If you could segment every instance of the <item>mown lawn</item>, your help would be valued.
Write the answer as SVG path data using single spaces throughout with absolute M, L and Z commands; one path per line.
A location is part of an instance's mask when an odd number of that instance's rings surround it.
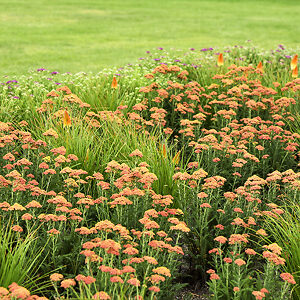
M 207 47 L 215 47 L 238 44 L 244 44 L 248 40 L 252 40 L 255 45 L 268 49 L 274 48 L 280 43 L 294 48 L 299 41 L 300 27 L 295 25 L 300 12 L 300 4 L 298 0 L 278 1 L 261 0 L 257 1 L 241 1 L 221 0 L 217 1 L 185 0 L 144 1 L 138 0 L 113 0 L 109 1 L 97 0 L 55 0 L 51 1 L 39 0 L 24 1 L 20 0 L 1 0 L 0 21 L 0 74 L 20 74 L 39 67 L 44 67 L 58 70 L 62 72 L 97 71 L 106 66 L 121 66 L 130 62 L 135 62 L 137 58 L 143 56 L 146 50 L 156 47 L 189 49 L 193 46 L 196 50 Z

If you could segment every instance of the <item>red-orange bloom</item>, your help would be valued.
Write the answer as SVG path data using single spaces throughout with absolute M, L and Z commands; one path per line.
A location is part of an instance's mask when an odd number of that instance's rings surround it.
M 298 59 L 298 55 L 296 54 L 291 61 L 291 70 L 293 70 L 297 67 Z
M 263 72 L 263 65 L 261 61 L 258 63 L 258 64 L 256 69 L 260 71 L 261 72 Z
M 289 273 L 281 273 L 280 276 L 283 280 L 289 282 L 291 284 L 296 284 L 296 281 L 295 281 L 293 276 Z
M 223 55 L 221 52 L 218 57 L 217 64 L 218 66 L 222 66 L 224 63 L 223 59 Z
M 116 89 L 117 89 L 118 84 L 117 81 L 116 77 L 113 77 L 112 84 L 111 83 L 111 88 Z
M 71 119 L 67 111 L 65 109 L 64 113 L 63 124 L 64 128 L 66 126 L 71 126 Z
M 292 78 L 297 78 L 298 76 L 298 66 L 297 66 L 293 69 L 292 74 Z

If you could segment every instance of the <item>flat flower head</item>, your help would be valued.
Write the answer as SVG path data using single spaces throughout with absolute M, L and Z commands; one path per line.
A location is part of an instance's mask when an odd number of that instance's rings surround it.
M 137 156 L 141 157 L 142 159 L 143 155 L 142 152 L 139 150 L 138 149 L 134 150 L 131 154 L 129 154 L 130 157 Z
M 218 275 L 214 273 L 210 275 L 210 280 L 219 280 L 220 279 L 219 275 Z
M 293 276 L 289 273 L 281 273 L 280 276 L 283 280 L 289 282 L 291 284 L 296 284 L 296 281 L 295 281 Z
M 158 275 L 163 275 L 169 277 L 171 277 L 171 274 L 169 269 L 165 267 L 159 267 L 152 270 L 155 273 L 160 274 Z
M 245 265 L 247 263 L 242 259 L 237 259 L 233 262 L 239 266 Z
M 52 273 L 54 274 L 50 275 L 50 280 L 56 282 L 57 281 L 61 281 L 63 279 L 63 275 L 58 273 Z
M 23 299 L 27 299 L 30 295 L 30 292 L 25 288 L 20 286 L 15 288 L 11 291 L 11 298 Z
M 265 298 L 265 294 L 263 292 L 259 291 L 254 291 L 253 290 L 252 295 L 254 295 L 256 300 L 263 300 L 261 299 Z
M 93 299 L 102 300 L 108 300 L 112 298 L 105 292 L 103 291 L 99 291 L 101 292 L 97 292 L 94 296 L 93 294 Z
M 0 287 L 0 297 L 3 296 L 7 295 L 8 293 L 9 295 L 9 292 L 6 288 L 2 287 Z
M 75 280 L 73 279 L 66 279 L 61 282 L 61 287 L 65 288 L 66 289 L 72 286 L 75 286 L 76 284 Z
M 227 239 L 227 238 L 223 236 L 219 236 L 214 239 L 214 240 L 222 244 L 226 243 Z
M 250 248 L 247 248 L 245 251 L 246 254 L 251 255 L 256 255 L 257 254 L 256 251 Z
M 128 283 L 134 286 L 140 286 L 140 281 L 136 278 L 132 278 L 128 280 L 127 279 L 127 283 Z

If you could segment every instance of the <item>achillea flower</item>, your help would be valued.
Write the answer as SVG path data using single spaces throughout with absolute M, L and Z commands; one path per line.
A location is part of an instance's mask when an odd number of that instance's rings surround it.
M 112 298 L 105 292 L 103 291 L 99 291 L 101 292 L 97 292 L 94 296 L 93 294 L 93 299 L 100 300 L 108 300 Z
M 266 288 L 262 288 L 260 291 L 264 293 L 269 293 L 269 292 Z
M 42 206 L 40 203 L 34 200 L 32 200 L 32 201 L 28 203 L 25 207 L 28 208 L 41 208 Z
M 265 245 L 262 247 L 272 251 L 274 253 L 278 255 L 280 255 L 282 251 L 282 248 L 276 243 L 274 243 L 269 245 Z
M 142 159 L 143 155 L 142 152 L 139 150 L 138 149 L 134 150 L 131 154 L 129 154 L 130 157 L 137 156 L 141 157 Z
M 5 287 L 4 289 L 4 287 L 0 287 L 0 298 L 1 296 L 5 296 L 10 293 L 9 292 Z
M 283 280 L 289 282 L 291 284 L 296 284 L 296 281 L 295 281 L 293 276 L 289 273 L 281 273 L 280 276 Z
M 120 282 L 118 283 L 124 283 L 124 282 L 122 278 L 118 276 L 114 276 L 110 278 L 110 281 L 114 283 Z
M 232 259 L 228 257 L 227 257 L 222 260 L 226 263 L 232 263 Z
M 260 291 L 253 291 L 252 294 L 253 295 L 255 296 L 256 300 L 263 300 L 261 299 L 265 298 L 265 293 L 264 293 Z
M 170 230 L 178 230 L 184 232 L 189 232 L 190 230 L 184 222 L 180 222 L 180 223 L 174 226 L 172 226 L 171 225 Z
M 138 249 L 137 249 L 133 247 L 130 247 L 126 248 L 124 251 L 123 249 L 123 253 L 130 255 L 135 255 L 139 253 Z
M 133 273 L 137 271 L 132 267 L 130 266 L 124 266 L 122 270 L 122 273 Z
M 276 265 L 284 265 L 285 263 L 285 259 L 284 259 L 280 257 L 276 254 L 272 252 L 268 251 L 264 251 L 263 253 L 263 257 L 267 259 L 269 261 L 275 264 Z
M 9 153 L 7 153 L 7 154 L 3 156 L 3 158 L 4 160 L 15 161 L 15 158 L 13 154 Z
M 204 192 L 201 192 L 196 195 L 200 198 L 200 199 L 208 197 L 208 194 Z
M 147 256 L 145 256 L 142 258 L 150 264 L 157 265 L 158 264 L 157 260 L 153 257 Z
M 163 282 L 165 281 L 165 277 L 164 277 L 160 275 L 154 274 L 155 275 L 151 275 L 148 280 L 151 281 L 152 284 L 159 283 L 162 281 Z
M 250 248 L 247 248 L 245 251 L 246 254 L 251 255 L 256 255 L 257 254 L 256 251 Z
M 52 273 L 54 274 L 50 275 L 50 280 L 56 282 L 57 281 L 61 281 L 63 279 L 63 275 L 58 273 Z
M 47 231 L 47 233 L 51 234 L 56 235 L 60 234 L 60 231 L 54 228 L 52 229 Z
M 153 292 L 159 292 L 160 290 L 160 288 L 156 286 L 152 286 L 147 289 Z
M 214 240 L 222 244 L 226 243 L 227 239 L 227 238 L 223 236 L 219 236 L 214 239 Z
M 211 208 L 211 205 L 208 203 L 203 203 L 199 206 L 202 208 Z
M 60 96 L 57 92 L 53 90 L 54 91 L 49 92 L 46 96 L 47 97 L 59 97 Z
M 155 273 L 160 274 L 158 275 L 163 275 L 169 277 L 171 277 L 171 274 L 169 269 L 165 267 L 159 267 L 152 270 Z
M 50 129 L 43 133 L 44 136 L 52 136 L 57 139 L 58 137 L 58 135 L 56 131 L 52 129 Z
M 220 230 L 224 230 L 224 226 L 221 224 L 217 224 L 219 225 L 215 225 L 214 227 L 219 229 Z
M 214 273 L 210 275 L 210 280 L 219 280 L 220 279 L 219 275 L 218 275 Z
M 134 286 L 140 286 L 140 281 L 136 278 L 132 278 L 128 280 L 127 279 L 127 283 L 128 283 Z
M 248 235 L 246 234 L 232 234 L 229 238 L 229 244 L 242 243 L 242 242 L 247 243 L 248 241 L 247 239 Z
M 11 291 L 10 297 L 13 298 L 21 299 L 25 299 L 30 296 L 30 292 L 25 288 L 20 286 L 16 287 L 14 287 Z
M 23 232 L 23 228 L 18 225 L 15 225 L 11 227 L 12 230 L 17 232 L 21 232 L 19 233 Z
M 22 211 L 27 209 L 21 205 L 17 203 L 14 204 L 7 209 L 11 211 L 11 210 Z
M 267 234 L 264 229 L 260 229 L 256 231 L 256 234 L 264 236 L 267 236 Z
M 237 259 L 233 262 L 239 266 L 245 265 L 247 263 L 242 259 Z
M 61 282 L 61 287 L 65 288 L 66 289 L 72 286 L 75 286 L 76 284 L 75 280 L 73 279 L 66 279 Z

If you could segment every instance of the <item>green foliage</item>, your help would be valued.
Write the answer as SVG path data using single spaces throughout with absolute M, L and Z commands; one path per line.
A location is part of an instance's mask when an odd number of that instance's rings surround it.
M 38 246 L 36 232 L 29 233 L 24 237 L 7 226 L 4 225 L 2 219 L 0 234 L 0 287 L 7 287 L 14 282 L 27 288 L 34 292 L 43 292 L 49 285 L 45 278 L 48 274 L 40 274 L 40 264 L 45 258 L 43 253 L 44 247 Z M 44 244 L 48 244 L 46 240 Z

